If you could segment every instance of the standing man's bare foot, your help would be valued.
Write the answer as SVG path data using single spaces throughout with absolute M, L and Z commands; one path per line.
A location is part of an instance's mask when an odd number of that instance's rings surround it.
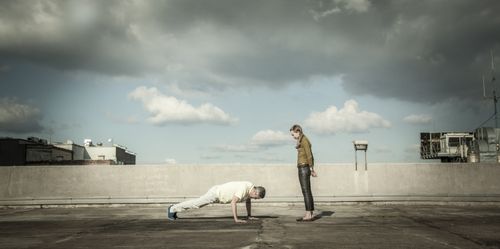
M 304 217 L 296 219 L 298 221 L 313 221 L 314 219 L 313 212 L 306 212 L 306 215 L 305 213 Z

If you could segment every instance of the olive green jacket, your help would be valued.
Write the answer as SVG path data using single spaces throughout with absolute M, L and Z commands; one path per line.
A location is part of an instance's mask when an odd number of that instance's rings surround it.
M 311 148 L 312 146 L 309 140 L 305 135 L 301 135 L 297 144 L 298 157 L 297 161 L 297 165 L 299 166 L 303 166 L 307 165 L 312 168 L 314 167 L 314 159 L 313 154 Z

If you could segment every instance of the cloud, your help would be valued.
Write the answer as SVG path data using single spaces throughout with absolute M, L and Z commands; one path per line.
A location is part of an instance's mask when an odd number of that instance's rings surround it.
M 17 133 L 21 133 L 40 132 L 44 129 L 40 122 L 41 118 L 41 114 L 39 109 L 33 106 L 27 104 L 21 103 L 15 98 L 0 98 L 0 130 L 8 132 Z
M 240 145 L 218 145 L 213 147 L 214 150 L 220 152 L 232 152 L 243 153 L 256 152 L 262 150 L 262 149 L 263 148 L 253 144 L 244 144 Z
M 317 21 L 321 20 L 320 19 L 336 13 L 340 13 L 341 11 L 341 9 L 337 7 L 334 7 L 334 8 L 327 10 L 326 10 L 322 12 L 317 12 L 314 10 L 310 10 L 311 14 L 312 14 L 314 19 Z
M 226 1 L 171 0 L 159 1 L 85 1 L 83 5 L 78 1 L 6 1 L 0 4 L 0 58 L 27 62 L 61 70 L 80 70 L 104 75 L 141 77 L 152 75 L 157 76 L 166 84 L 179 84 L 179 88 L 187 89 L 194 88 L 197 92 L 218 91 L 229 88 L 244 87 L 269 87 L 274 89 L 298 82 L 305 82 L 313 76 L 337 77 L 343 75 L 343 87 L 349 94 L 396 98 L 405 101 L 433 103 L 445 101 L 450 98 L 477 99 L 481 97 L 479 75 L 488 71 L 490 49 L 500 51 L 499 20 L 500 2 L 495 0 L 476 1 L 434 0 L 412 1 L 391 0 L 385 1 L 350 0 L 314 1 Z
M 5 73 L 10 71 L 11 69 L 11 67 L 7 65 L 4 65 L 0 64 L 0 73 Z
M 166 96 L 153 87 L 149 88 L 142 86 L 137 88 L 129 94 L 129 98 L 143 102 L 144 108 L 152 115 L 148 120 L 153 124 L 162 126 L 169 123 L 188 124 L 205 123 L 223 125 L 229 125 L 237 122 L 237 120 L 224 112 L 223 110 L 209 103 L 205 103 L 198 107 L 193 106 L 184 101 L 171 96 Z
M 358 104 L 355 100 L 349 100 L 344 103 L 343 108 L 339 109 L 337 107 L 333 106 L 328 107 L 324 112 L 313 112 L 305 121 L 305 126 L 309 128 L 314 132 L 321 134 L 332 134 L 345 132 L 346 133 L 361 133 L 368 132 L 373 128 L 387 128 L 391 127 L 390 122 L 384 119 L 379 115 L 375 113 L 364 111 L 360 111 Z
M 207 160 L 216 160 L 221 159 L 221 156 L 205 154 L 203 155 L 202 156 L 201 154 L 200 159 Z
M 424 114 L 414 114 L 407 116 L 402 120 L 405 122 L 410 123 L 408 124 L 423 125 L 429 124 L 432 122 L 432 118 L 430 115 Z
M 335 0 L 335 3 L 343 5 L 345 9 L 362 13 L 363 12 L 367 12 L 371 5 L 370 1 L 366 0 Z
M 44 133 L 45 132 L 48 134 L 54 135 L 56 131 L 72 130 L 77 129 L 81 129 L 82 127 L 83 126 L 79 123 L 61 123 L 54 120 L 51 120 L 46 126 L 44 129 Z
M 269 129 L 260 131 L 253 135 L 249 142 L 245 144 L 235 145 L 221 145 L 213 147 L 216 151 L 227 152 L 242 152 L 246 153 L 253 152 L 265 151 L 271 147 L 283 146 L 288 144 L 293 145 L 293 139 L 290 135 L 285 133 L 281 131 L 274 131 Z
M 287 144 L 291 144 L 293 142 L 293 138 L 288 134 L 286 134 L 281 131 L 265 130 L 264 130 L 257 132 L 251 139 L 251 144 L 252 144 L 264 147 L 275 146 L 279 146 Z
M 318 6 L 319 8 L 318 10 L 312 9 L 310 11 L 315 21 L 320 21 L 320 19 L 328 17 L 329 15 L 338 14 L 343 12 L 356 13 L 360 13 L 367 12 L 370 7 L 371 3 L 367 0 L 335 0 L 327 4 L 322 3 Z M 329 7 L 331 8 L 324 10 L 324 8 L 328 8 Z
M 171 158 L 165 158 L 164 162 L 167 164 L 177 164 L 177 161 L 175 159 Z

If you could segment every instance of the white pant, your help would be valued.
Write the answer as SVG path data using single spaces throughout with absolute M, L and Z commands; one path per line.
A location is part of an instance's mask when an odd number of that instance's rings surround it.
M 176 204 L 171 207 L 171 211 L 174 212 L 181 212 L 185 210 L 197 208 L 200 208 L 206 205 L 213 203 L 218 202 L 218 197 L 214 187 L 210 188 L 207 193 L 200 197 L 196 199 L 189 200 Z

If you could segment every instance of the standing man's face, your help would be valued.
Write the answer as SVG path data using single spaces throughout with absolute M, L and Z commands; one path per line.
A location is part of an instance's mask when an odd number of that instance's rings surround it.
M 294 139 L 298 139 L 300 135 L 301 134 L 297 131 L 291 131 L 291 134 Z

